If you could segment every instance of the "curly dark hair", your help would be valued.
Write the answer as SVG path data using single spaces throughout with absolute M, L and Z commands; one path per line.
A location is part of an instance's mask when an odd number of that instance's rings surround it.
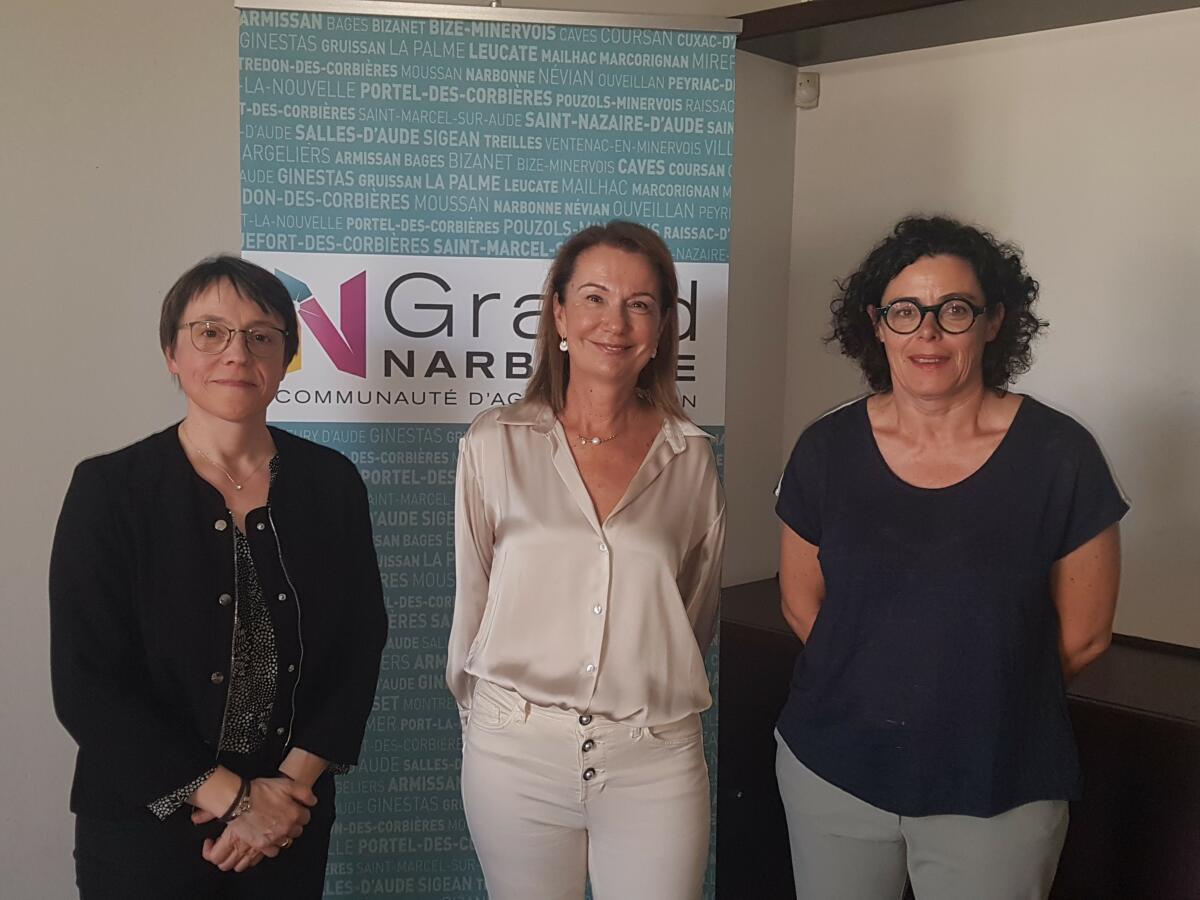
M 886 355 L 867 312 L 867 306 L 879 306 L 886 286 L 905 268 L 923 257 L 943 255 L 959 257 L 972 266 L 989 307 L 1001 303 L 1006 313 L 997 336 L 985 346 L 982 363 L 984 386 L 1001 389 L 1032 366 L 1032 339 L 1049 324 L 1031 312 L 1039 291 L 1039 283 L 1027 273 L 1018 246 L 998 240 L 990 233 L 947 217 L 907 217 L 897 223 L 889 236 L 876 245 L 856 271 L 837 283 L 839 293 L 829 306 L 833 314 L 832 331 L 825 339 L 827 343 L 838 342 L 844 355 L 858 362 L 871 389 L 882 392 L 891 390 L 892 380 Z

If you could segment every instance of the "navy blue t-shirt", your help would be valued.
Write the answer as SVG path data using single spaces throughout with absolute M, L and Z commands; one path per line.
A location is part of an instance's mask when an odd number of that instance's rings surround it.
M 790 695 L 778 722 L 778 731 L 797 758 L 820 777 L 875 806 L 902 815 L 962 814 L 987 817 L 1035 800 L 1077 798 L 1081 776 L 1067 711 L 1058 645 L 1058 617 L 1048 588 L 1051 565 L 1120 519 L 1128 508 L 1092 435 L 1071 418 L 1025 396 L 1008 431 L 989 459 L 965 480 L 946 488 L 922 489 L 904 482 L 888 468 L 871 431 L 865 398 L 815 421 L 799 438 L 781 481 L 776 514 L 799 536 L 817 547 L 827 593 L 807 644 L 796 663 Z

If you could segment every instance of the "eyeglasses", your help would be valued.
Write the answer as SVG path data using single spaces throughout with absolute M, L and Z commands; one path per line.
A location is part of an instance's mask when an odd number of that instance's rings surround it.
M 184 322 L 179 328 L 188 328 L 192 345 L 202 353 L 216 355 L 224 352 L 231 342 L 235 334 L 244 334 L 247 349 L 254 356 L 260 358 L 272 358 L 281 356 L 284 348 L 284 338 L 288 335 L 287 331 L 270 326 L 258 327 L 246 329 L 233 329 L 221 323 L 205 321 Z
M 927 307 L 910 300 L 900 300 L 879 308 L 878 312 L 888 327 L 897 334 L 910 334 L 916 332 L 922 324 L 925 314 L 932 313 L 939 326 L 945 333 L 956 334 L 966 332 L 972 327 L 976 318 L 986 312 L 987 307 L 978 307 L 963 298 L 951 298 Z

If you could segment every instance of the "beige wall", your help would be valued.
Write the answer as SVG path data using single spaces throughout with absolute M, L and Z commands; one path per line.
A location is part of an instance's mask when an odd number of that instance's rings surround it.
M 779 448 L 785 439 L 780 412 L 784 405 L 786 381 L 788 303 L 792 202 L 792 168 L 795 156 L 794 68 L 743 52 L 738 52 L 737 71 L 727 375 L 725 480 L 729 531 L 723 583 L 730 585 L 774 576 L 777 569 L 778 526 L 773 511 L 773 491 L 779 475 Z
M 9 0 L 0 27 L 0 114 L 5 124 L 0 149 L 0 257 L 8 286 L 3 306 L 6 342 L 0 361 L 0 458 L 3 462 L 0 564 L 6 619 L 0 634 L 0 709 L 7 763 L 0 774 L 0 895 L 28 900 L 59 900 L 72 895 L 71 820 L 66 807 L 74 747 L 51 713 L 45 572 L 54 522 L 72 467 L 80 458 L 120 446 L 173 420 L 182 407 L 165 374 L 156 342 L 157 304 L 175 276 L 206 252 L 239 249 L 236 13 L 230 0 L 116 0 L 103 4 Z M 761 494 L 760 467 L 775 465 L 780 439 L 777 413 L 782 400 L 792 140 L 789 67 L 739 53 L 734 218 L 740 233 L 755 238 L 743 257 L 742 238 L 735 239 L 733 271 L 736 324 L 731 323 L 729 419 L 737 433 L 727 446 L 731 517 L 741 525 L 730 543 L 730 571 L 743 579 L 772 572 L 773 524 L 745 498 Z M 733 11 L 732 3 L 640 0 L 623 5 L 641 12 L 723 15 Z M 582 9 L 590 4 L 553 2 L 535 5 Z M 771 356 L 759 358 L 759 342 L 773 341 Z
M 1024 246 L 1029 267 L 1042 284 L 1040 313 L 1052 326 L 1038 345 L 1034 370 L 1016 386 L 1078 417 L 1097 435 L 1134 507 L 1124 524 L 1125 574 L 1117 630 L 1158 640 L 1200 646 L 1200 558 L 1193 546 L 1200 529 L 1200 379 L 1194 349 L 1200 329 L 1197 276 L 1200 271 L 1200 11 L 1187 11 L 824 66 L 820 109 L 798 114 L 788 384 L 784 418 L 785 446 L 818 413 L 861 390 L 851 366 L 818 348 L 835 277 L 848 273 L 899 216 L 912 211 L 943 211 L 977 221 Z

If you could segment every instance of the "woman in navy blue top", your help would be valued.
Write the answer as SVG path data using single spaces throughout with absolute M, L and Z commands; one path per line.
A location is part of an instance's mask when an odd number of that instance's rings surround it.
M 1067 801 L 1079 795 L 1079 769 L 1065 702 L 1064 682 L 1101 654 L 1110 640 L 1119 580 L 1118 522 L 1128 508 L 1093 437 L 1073 419 L 1005 386 L 1030 366 L 1030 341 L 1044 325 L 1030 310 L 1039 290 L 1015 249 L 976 229 L 944 218 L 903 220 L 843 284 L 834 305 L 834 339 L 861 367 L 874 393 L 822 417 L 800 436 L 781 482 L 777 512 L 783 522 L 780 575 L 784 614 L 804 644 L 779 724 L 778 775 L 789 823 L 798 898 L 899 898 L 909 877 L 919 898 L 1030 898 L 1047 896 L 1066 829 Z

